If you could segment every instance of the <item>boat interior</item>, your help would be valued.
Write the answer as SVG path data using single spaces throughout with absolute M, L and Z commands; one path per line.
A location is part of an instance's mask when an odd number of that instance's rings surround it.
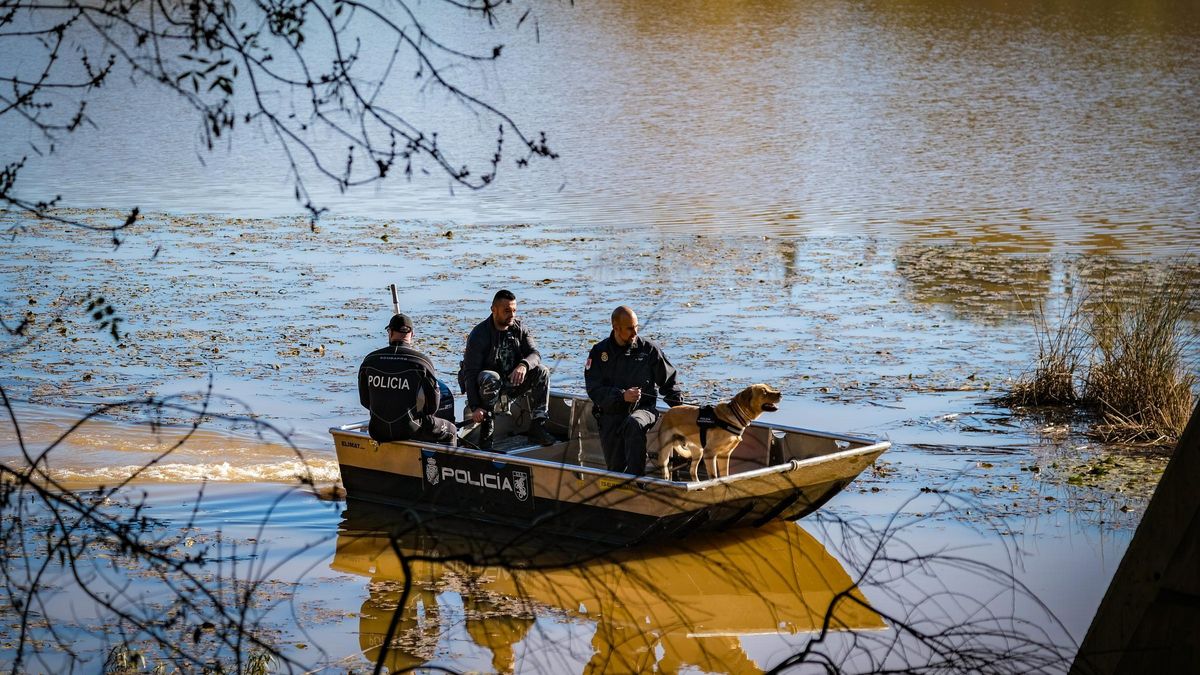
M 522 432 L 528 428 L 530 418 L 528 401 L 522 397 L 507 403 L 508 414 L 498 415 L 496 421 L 496 440 L 492 451 L 518 456 L 604 470 L 606 466 L 600 444 L 598 427 L 590 399 L 583 396 L 551 392 L 548 429 L 563 441 L 546 447 L 530 444 Z M 756 421 L 744 433 L 741 442 L 731 456 L 730 473 L 734 475 L 781 464 L 794 460 L 804 460 L 873 444 L 871 440 L 777 425 Z M 672 463 L 672 479 L 688 480 L 688 461 L 677 457 Z M 652 457 L 657 450 L 657 424 L 648 431 L 647 451 Z M 464 437 L 466 447 L 473 447 L 478 435 L 473 431 Z M 708 479 L 703 462 L 699 468 L 701 480 Z

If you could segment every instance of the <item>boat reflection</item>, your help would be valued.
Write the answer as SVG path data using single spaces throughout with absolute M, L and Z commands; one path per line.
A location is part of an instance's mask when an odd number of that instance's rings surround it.
M 582 672 L 671 672 L 687 667 L 723 672 L 754 672 L 774 664 L 756 664 L 743 650 L 739 637 L 757 634 L 790 634 L 818 630 L 885 629 L 884 619 L 871 609 L 841 564 L 795 523 L 774 522 L 762 527 L 673 542 L 647 549 L 606 551 L 561 548 L 565 542 L 523 542 L 521 546 L 503 544 L 504 536 L 481 538 L 478 523 L 473 534 L 452 535 L 395 526 L 396 511 L 390 512 L 391 526 L 380 510 L 352 502 L 340 527 L 333 569 L 370 578 L 369 595 L 360 613 L 360 643 L 364 656 L 373 663 L 381 659 L 392 672 L 425 664 L 450 633 L 464 628 L 471 640 L 490 651 L 496 672 L 512 671 L 516 665 L 514 649 L 536 624 L 594 625 L 591 660 L 582 665 Z M 521 670 L 553 669 L 561 672 L 565 664 L 585 657 L 547 654 L 541 649 L 536 657 L 546 663 L 522 663 Z M 462 599 L 461 617 L 453 599 Z M 381 648 L 390 632 L 387 650 Z

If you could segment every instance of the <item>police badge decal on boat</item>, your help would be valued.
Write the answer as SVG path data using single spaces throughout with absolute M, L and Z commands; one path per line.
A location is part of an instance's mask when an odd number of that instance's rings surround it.
M 440 453 L 430 450 L 422 450 L 423 462 L 422 482 L 424 494 L 441 506 L 458 507 L 465 511 L 499 508 L 529 512 L 533 511 L 531 469 L 527 467 L 482 459 Z

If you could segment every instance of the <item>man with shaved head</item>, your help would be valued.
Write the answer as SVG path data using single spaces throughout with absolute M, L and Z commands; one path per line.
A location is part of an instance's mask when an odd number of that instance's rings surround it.
M 638 475 L 645 474 L 646 454 L 646 431 L 658 420 L 657 403 L 660 389 L 666 403 L 670 406 L 682 404 L 682 396 L 676 385 L 676 371 L 657 343 L 640 337 L 637 316 L 631 308 L 621 305 L 611 315 L 612 331 L 609 337 L 593 345 L 585 366 L 586 387 L 598 421 L 602 449 L 609 470 Z

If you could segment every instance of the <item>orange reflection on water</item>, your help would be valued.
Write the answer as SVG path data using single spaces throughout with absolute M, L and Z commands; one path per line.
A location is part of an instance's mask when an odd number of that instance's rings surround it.
M 812 536 L 795 524 L 775 523 L 756 530 L 743 530 L 668 544 L 657 548 L 590 554 L 589 559 L 543 567 L 514 550 L 507 558 L 488 556 L 492 564 L 472 565 L 457 559 L 466 552 L 477 561 L 478 543 L 466 537 L 426 539 L 405 536 L 395 540 L 383 529 L 363 529 L 350 518 L 341 527 L 332 568 L 371 578 L 368 599 L 363 603 L 359 641 L 368 660 L 378 660 L 390 626 L 396 621 L 385 663 L 391 669 L 419 666 L 431 657 L 438 639 L 448 631 L 438 599 L 443 592 L 457 593 L 463 602 L 467 635 L 493 654 L 492 667 L 501 672 L 514 668 L 517 644 L 524 640 L 538 618 L 593 624 L 592 653 L 582 672 L 647 672 L 655 668 L 668 673 L 689 665 L 705 671 L 755 672 L 772 664 L 756 664 L 743 650 L 739 637 L 758 634 L 788 634 L 822 630 L 879 630 L 887 626 L 869 605 L 842 566 Z M 405 582 L 411 582 L 411 593 L 400 607 Z M 536 670 L 548 664 L 526 663 L 523 667 Z

